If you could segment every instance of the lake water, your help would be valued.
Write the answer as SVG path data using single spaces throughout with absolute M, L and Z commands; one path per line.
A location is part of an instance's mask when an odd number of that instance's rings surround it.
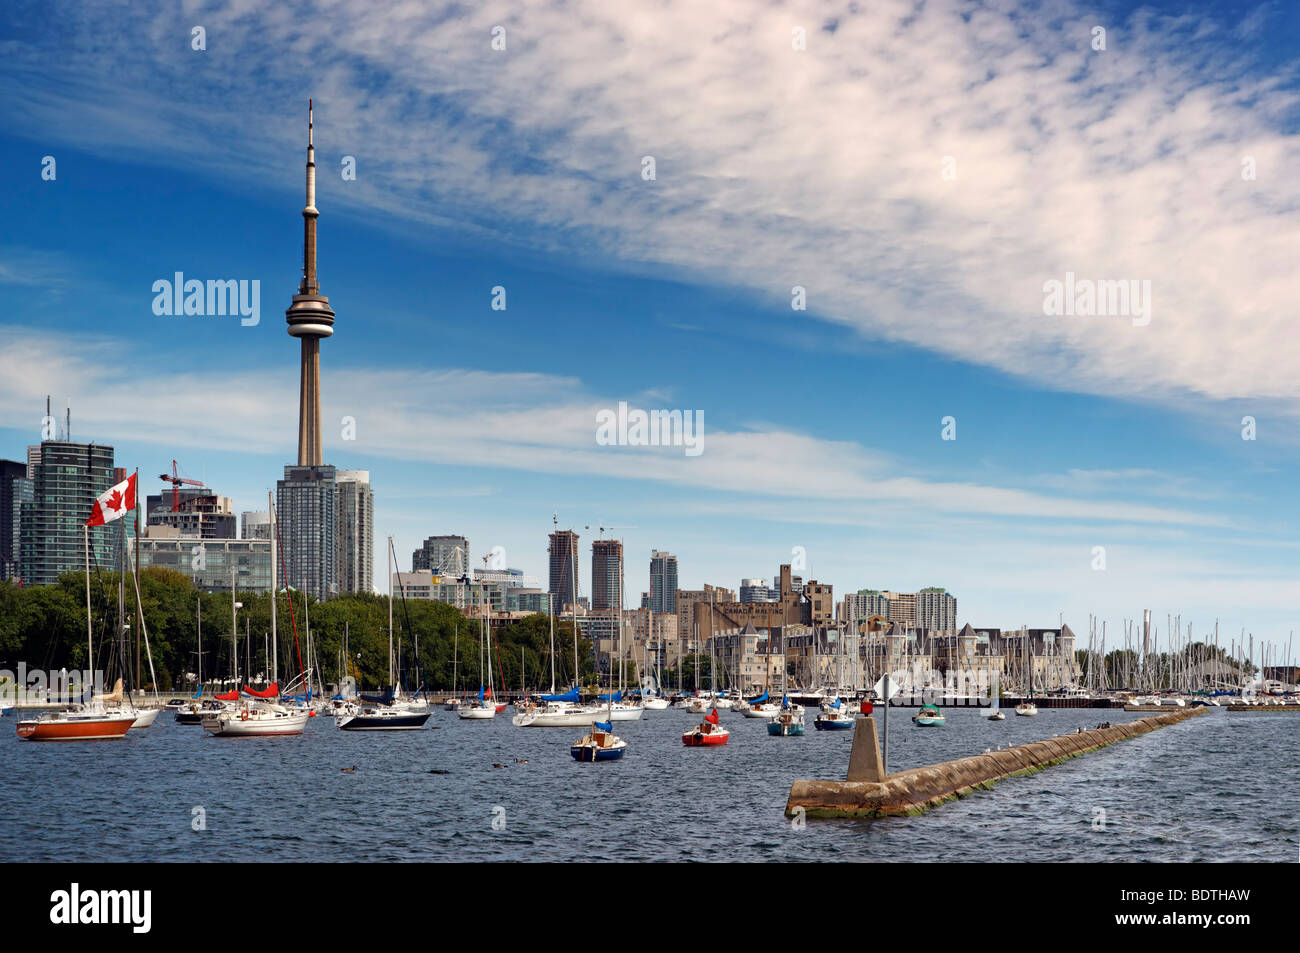
M 700 718 L 679 710 L 648 712 L 641 722 L 614 725 L 629 746 L 623 761 L 577 764 L 567 750 L 582 729 L 516 729 L 506 713 L 489 722 L 465 722 L 439 708 L 421 732 L 341 733 L 327 717 L 314 719 L 302 737 L 215 739 L 196 726 L 178 726 L 165 711 L 155 727 L 119 742 L 42 744 L 18 740 L 12 713 L 0 721 L 0 861 L 499 860 L 1203 861 L 1296 861 L 1300 846 L 1300 760 L 1293 755 L 1300 715 L 1211 712 L 940 807 L 920 817 L 863 821 L 808 820 L 801 828 L 782 816 L 790 785 L 796 779 L 843 779 L 853 732 L 816 732 L 809 711 L 805 737 L 771 738 L 763 722 L 721 712 L 732 741 L 717 749 L 687 749 L 679 736 Z M 921 729 L 910 724 L 911 709 L 893 709 L 890 718 L 889 768 L 901 770 L 1142 715 L 1115 710 L 1043 709 L 1038 717 L 988 723 L 974 710 L 946 709 L 947 726 Z M 194 808 L 201 808 L 207 830 L 193 831 Z

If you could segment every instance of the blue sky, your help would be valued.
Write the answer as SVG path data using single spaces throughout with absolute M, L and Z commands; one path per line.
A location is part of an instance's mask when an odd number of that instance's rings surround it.
M 945 586 L 958 596 L 961 621 L 1004 626 L 1107 619 L 1110 635 L 1144 608 L 1210 629 L 1286 643 L 1297 605 L 1294 481 L 1299 360 L 1290 344 L 1297 295 L 1297 98 L 1294 6 L 1273 3 L 1157 6 L 1046 4 L 750 4 L 486 4 L 440 11 L 425 4 L 132 4 L 129 13 L 96 5 L 11 3 L 0 19 L 0 162 L 7 227 L 0 243 L 0 456 L 17 457 L 36 439 L 46 393 L 73 404 L 73 436 L 114 443 L 119 463 L 156 475 L 173 459 L 244 509 L 258 508 L 296 447 L 297 348 L 282 319 L 300 276 L 306 97 L 315 96 L 321 283 L 339 317 L 322 350 L 327 463 L 371 470 L 379 532 L 393 534 L 402 561 L 425 534 L 464 533 L 476 555 L 503 545 L 509 563 L 544 578 L 552 511 L 585 540 L 602 524 L 626 541 L 628 605 L 646 586 L 651 548 L 677 552 L 683 586 L 769 576 L 801 546 L 812 576 L 843 590 Z M 261 281 L 261 324 L 241 328 L 237 317 L 155 317 L 151 284 L 174 274 Z M 597 445 L 594 414 L 618 404 L 702 412 L 705 452 Z M 1043 315 L 1043 284 L 1066 275 L 1152 282 L 1152 321 Z M 793 286 L 807 288 L 807 311 L 791 310 Z M 507 50 L 490 49 L 493 26 L 505 25 Z M 340 440 L 342 416 L 356 418 L 356 440 Z M 342 156 L 356 157 L 356 181 L 340 177 Z M 56 157 L 56 180 L 41 180 L 44 155 Z M 190 49 L 193 26 L 205 27 L 206 50 Z M 506 311 L 489 307 L 496 285 L 507 291 Z M 1244 415 L 1256 418 L 1257 439 L 1242 440 Z M 1091 49 L 1096 25 L 1106 27 L 1106 50 Z M 644 155 L 655 156 L 655 180 L 641 178 Z M 958 439 L 940 439 L 949 414 Z

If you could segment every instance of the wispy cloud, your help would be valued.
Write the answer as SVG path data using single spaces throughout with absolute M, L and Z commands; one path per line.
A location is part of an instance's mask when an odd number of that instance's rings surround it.
M 629 481 L 646 481 L 752 497 L 830 501 L 852 509 L 870 505 L 1020 518 L 1204 526 L 1225 524 L 1218 514 L 948 480 L 927 480 L 905 472 L 893 457 L 851 441 L 833 441 L 780 429 L 705 430 L 703 454 L 687 458 L 680 448 L 597 445 L 596 412 L 628 397 L 592 395 L 573 377 L 451 369 L 419 370 L 391 367 L 381 370 L 333 369 L 323 405 L 326 453 L 548 473 L 580 473 Z M 130 345 L 110 338 L 92 339 L 0 326 L 0 350 L 13 357 L 13 372 L 0 379 L 0 420 L 32 419 L 34 433 L 45 393 L 72 394 L 79 433 L 105 442 L 125 440 L 165 446 L 238 446 L 249 452 L 271 453 L 294 444 L 293 419 L 284 409 L 296 407 L 297 387 L 290 368 L 271 372 L 214 370 L 131 373 L 147 359 Z
M 1300 298 L 1294 250 L 1300 243 L 1299 141 L 1286 122 L 1298 103 L 1293 76 L 1252 74 L 1229 30 L 1258 31 L 1267 20 L 1263 7 L 1237 24 L 1145 12 L 1102 20 L 1065 1 L 976 7 L 953 0 L 800 6 L 735 0 L 706 4 L 677 0 L 641 9 L 593 2 L 427 6 L 424 2 L 219 4 L 181 10 L 162 2 L 101 11 L 59 3 L 58 59 L 42 35 L 6 46 L 0 84 L 10 125 L 38 139 L 169 163 L 195 163 L 241 183 L 289 181 L 285 158 L 301 149 L 297 101 L 315 92 L 323 163 L 354 153 L 364 171 L 353 184 L 322 179 L 322 201 L 593 255 L 739 288 L 782 308 L 795 284 L 808 288 L 809 313 L 870 336 L 904 341 L 1057 388 L 1162 401 L 1247 398 L 1300 408 L 1300 356 L 1274 344 L 1290 332 L 1287 304 Z M 1150 280 L 1154 313 L 1146 328 L 1122 318 L 1045 317 L 1042 285 L 1068 272 L 1092 279 Z M 189 50 L 189 30 L 199 20 L 208 32 L 207 52 Z M 489 48 L 495 25 L 506 27 L 507 51 Z M 1092 26 L 1107 28 L 1107 49 L 1092 49 Z M 645 155 L 656 158 L 656 181 L 640 177 Z M 807 49 L 792 49 L 793 29 L 805 29 Z M 944 159 L 951 156 L 956 178 L 943 179 Z

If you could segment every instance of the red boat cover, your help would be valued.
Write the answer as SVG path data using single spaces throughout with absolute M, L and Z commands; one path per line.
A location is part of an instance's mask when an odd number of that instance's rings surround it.
M 715 707 L 710 714 L 705 719 L 706 721 L 715 725 L 718 725 L 719 721 L 719 716 Z
M 222 694 L 215 694 L 214 699 L 222 701 L 236 701 L 240 698 L 238 690 Z
M 256 690 L 246 685 L 242 691 L 254 697 L 265 699 L 275 698 L 279 696 L 278 683 L 272 683 L 266 690 L 262 691 Z

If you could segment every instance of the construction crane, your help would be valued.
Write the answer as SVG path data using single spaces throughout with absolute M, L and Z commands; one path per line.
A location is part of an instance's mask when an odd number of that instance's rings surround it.
M 607 526 L 599 525 L 595 527 L 587 525 L 583 528 L 590 531 L 592 528 L 598 528 L 599 538 L 603 540 L 603 532 L 608 531 L 634 529 L 639 528 L 635 526 Z
M 180 486 L 184 484 L 199 487 L 205 486 L 202 481 L 179 477 L 177 470 L 177 460 L 172 460 L 173 469 L 172 476 L 165 473 L 159 475 L 160 480 L 172 483 L 173 502 L 171 512 L 180 512 Z

